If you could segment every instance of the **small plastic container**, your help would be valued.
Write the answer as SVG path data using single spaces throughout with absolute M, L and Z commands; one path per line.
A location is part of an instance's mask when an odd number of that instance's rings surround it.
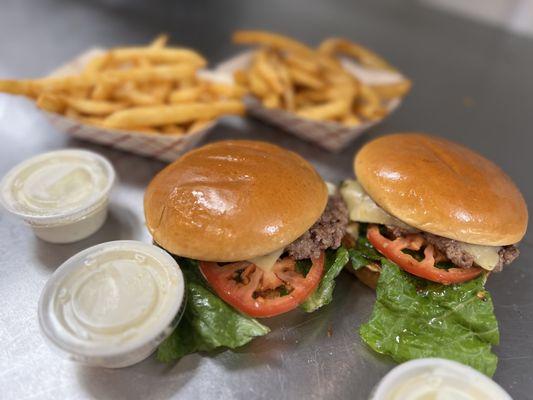
M 52 347 L 71 360 L 87 365 L 111 368 L 119 368 L 129 366 L 143 360 L 155 351 L 159 344 L 170 335 L 179 322 L 185 306 L 183 275 L 175 259 L 158 247 L 137 241 L 113 241 L 91 247 L 71 257 L 57 269 L 46 284 L 41 294 L 38 307 L 39 323 L 42 332 Z
M 70 243 L 86 238 L 98 230 L 107 219 L 108 197 L 115 180 L 115 172 L 111 164 L 103 157 L 96 153 L 87 150 L 69 149 L 45 153 L 29 159 L 19 164 L 7 173 L 0 183 L 0 201 L 7 210 L 24 220 L 33 230 L 36 236 L 46 241 L 54 243 Z
M 406 362 L 392 369 L 377 385 L 370 396 L 370 400 L 421 400 L 430 399 L 445 400 L 449 399 L 460 400 L 512 400 L 509 394 L 494 381 L 480 372 L 468 366 L 454 361 L 438 358 L 424 358 Z

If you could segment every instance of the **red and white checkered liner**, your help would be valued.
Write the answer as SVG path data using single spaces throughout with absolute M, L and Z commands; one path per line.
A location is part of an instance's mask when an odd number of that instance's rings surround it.
M 401 98 L 393 99 L 387 104 L 388 114 L 380 120 L 364 122 L 356 127 L 348 127 L 339 123 L 326 121 L 315 121 L 299 117 L 295 114 L 281 109 L 271 109 L 264 107 L 256 98 L 249 96 L 246 100 L 247 111 L 252 115 L 264 121 L 281 128 L 303 139 L 314 143 L 332 152 L 339 151 L 366 130 L 382 121 L 396 109 L 401 102 Z M 343 66 L 361 81 L 368 84 L 381 84 L 394 83 L 405 79 L 402 75 L 388 71 L 366 69 L 350 60 L 342 59 Z M 250 63 L 252 52 L 245 52 L 222 63 L 215 69 L 215 73 L 220 76 L 226 75 L 226 79 L 231 79 L 235 70 L 244 68 Z
M 216 123 L 216 121 L 208 125 L 203 129 L 184 135 L 179 136 L 118 130 L 105 129 L 94 126 L 82 124 L 77 120 L 68 118 L 58 114 L 44 112 L 51 123 L 60 131 L 81 139 L 97 143 L 133 153 L 166 161 L 173 161 L 183 153 L 199 143 Z M 102 49 L 91 49 L 51 74 L 55 76 L 66 75 L 79 72 L 90 58 L 102 52 Z M 205 74 L 207 80 L 211 74 Z

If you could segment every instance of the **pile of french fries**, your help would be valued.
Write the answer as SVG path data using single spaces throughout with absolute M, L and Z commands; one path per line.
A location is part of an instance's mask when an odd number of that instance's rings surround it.
M 234 76 L 235 82 L 244 87 L 260 101 L 264 107 L 283 109 L 296 114 L 303 118 L 320 121 L 334 121 L 347 126 L 356 126 L 366 121 L 374 121 L 382 118 L 388 113 L 387 103 L 392 99 L 404 96 L 410 90 L 411 82 L 405 79 L 393 84 L 373 86 L 364 84 L 343 67 L 339 57 L 351 58 L 364 67 L 397 72 L 398 71 L 378 55 L 362 46 L 344 39 L 334 38 L 326 39 L 315 49 L 290 38 L 278 34 L 261 31 L 239 31 L 233 34 L 233 41 L 238 44 L 253 45 L 260 47 L 253 52 L 250 64 L 244 69 L 235 71 Z
M 160 35 L 149 46 L 116 48 L 93 57 L 79 74 L 30 80 L 0 80 L 0 92 L 27 96 L 35 100 L 37 105 L 44 110 L 78 120 L 82 123 L 104 128 L 142 132 L 181 135 L 199 130 L 221 115 L 245 113 L 242 98 L 246 91 L 239 86 L 212 82 L 199 78 L 198 70 L 206 65 L 205 59 L 195 51 L 183 48 L 167 47 L 167 35 Z

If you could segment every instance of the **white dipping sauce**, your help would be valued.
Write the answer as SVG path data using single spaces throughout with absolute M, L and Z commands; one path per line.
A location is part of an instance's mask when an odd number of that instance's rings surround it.
M 2 202 L 9 211 L 22 218 L 33 228 L 36 235 L 47 241 L 61 243 L 71 242 L 87 237 L 101 227 L 106 218 L 108 195 L 115 178 L 115 173 L 110 163 L 103 157 L 93 152 L 82 150 L 61 150 L 38 155 L 16 166 L 5 176 L 0 185 Z
M 371 400 L 512 400 L 510 396 L 497 384 L 491 379 L 480 372 L 468 366 L 453 361 L 436 358 L 424 358 L 410 361 L 400 365 L 388 373 L 377 386 L 374 391 Z
M 39 307 L 39 318 L 42 330 L 53 345 L 70 355 L 72 359 L 91 365 L 110 367 L 122 367 L 141 361 L 154 351 L 162 340 L 169 336 L 179 319 L 184 297 L 184 283 L 182 274 L 175 260 L 162 250 L 152 245 L 134 241 L 115 241 L 101 244 L 90 248 L 68 259 L 53 275 L 42 292 Z

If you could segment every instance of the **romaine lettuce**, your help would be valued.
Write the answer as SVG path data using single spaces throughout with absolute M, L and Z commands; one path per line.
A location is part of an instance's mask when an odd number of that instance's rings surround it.
M 315 311 L 321 307 L 328 304 L 332 301 L 335 284 L 335 278 L 337 277 L 349 260 L 349 256 L 348 251 L 343 247 L 341 247 L 336 250 L 329 250 L 326 252 L 326 256 L 324 268 L 324 275 L 318 287 L 300 306 L 305 312 L 311 312 Z
M 160 361 L 167 362 L 181 358 L 185 355 L 199 351 L 209 351 L 219 347 L 236 348 L 248 343 L 255 337 L 267 334 L 271 330 L 256 320 L 240 313 L 228 305 L 208 289 L 198 272 L 198 268 L 194 260 L 180 259 L 179 262 L 186 279 L 187 305 L 180 323 L 171 335 L 158 348 L 157 357 Z
M 490 376 L 494 374 L 497 364 L 497 356 L 491 352 L 491 346 L 499 343 L 498 325 L 494 314 L 491 296 L 483 287 L 485 276 L 464 283 L 447 286 L 427 281 L 408 274 L 389 261 L 382 258 L 380 275 L 377 288 L 377 300 L 369 322 L 361 326 L 359 332 L 364 342 L 377 352 L 391 356 L 396 362 L 403 362 L 411 359 L 427 357 L 440 357 L 462 362 Z

